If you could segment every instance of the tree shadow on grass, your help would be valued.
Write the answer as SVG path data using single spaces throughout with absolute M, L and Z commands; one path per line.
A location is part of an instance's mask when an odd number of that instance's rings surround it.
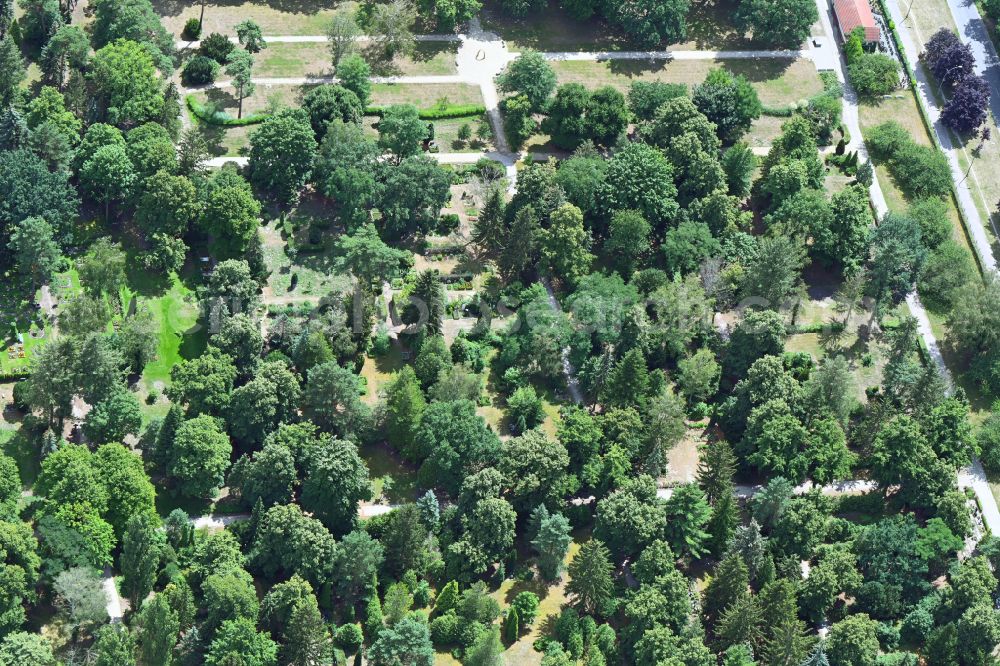
M 202 354 L 207 346 L 209 331 L 207 326 L 203 322 L 204 318 L 200 316 L 198 322 L 182 333 L 181 332 L 182 340 L 178 352 L 181 357 L 188 360 L 196 358 Z
M 759 58 L 755 59 L 731 60 L 725 61 L 724 69 L 734 74 L 743 76 L 752 83 L 759 83 L 781 78 L 796 60 L 789 58 Z
M 162 295 L 170 289 L 170 277 L 158 270 L 148 270 L 139 259 L 137 250 L 130 248 L 127 253 L 126 280 L 129 288 L 145 298 L 154 298 Z
M 708 0 L 692 3 L 686 18 L 687 30 L 687 41 L 694 42 L 699 49 L 737 49 L 748 48 L 750 42 L 734 25 L 733 18 L 737 4 L 720 0 Z
M 517 595 L 525 591 L 534 593 L 541 601 L 545 599 L 550 594 L 552 585 L 559 584 L 556 582 L 551 585 L 540 579 L 537 573 L 534 578 L 527 581 L 517 580 L 506 592 L 504 596 L 505 603 L 509 605 L 512 604 Z
M 329 7 L 329 3 L 318 0 L 250 0 L 250 4 L 264 5 L 280 12 L 300 14 L 315 14 Z M 200 2 L 196 0 L 152 0 L 152 4 L 157 14 L 164 17 L 179 15 L 188 9 L 200 7 Z M 235 9 L 247 3 L 246 0 L 212 0 L 209 11 L 217 11 L 221 8 L 231 8 Z M 235 23 L 241 19 L 237 18 L 232 22 Z

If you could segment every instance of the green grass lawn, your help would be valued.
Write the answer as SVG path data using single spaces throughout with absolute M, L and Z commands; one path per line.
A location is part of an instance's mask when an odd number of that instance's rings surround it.
M 231 497 L 224 495 L 214 499 L 204 498 L 189 498 L 175 495 L 165 490 L 158 483 L 155 501 L 155 506 L 158 516 L 165 517 L 174 509 L 181 509 L 191 516 L 214 514 L 231 515 L 247 511 L 246 507 Z
M 702 82 L 710 70 L 720 68 L 746 77 L 756 89 L 762 103 L 769 106 L 786 106 L 792 102 L 806 99 L 823 90 L 822 82 L 813 63 L 805 59 L 760 58 L 751 60 L 728 60 L 616 61 L 556 61 L 551 63 L 560 83 L 576 82 L 592 88 L 608 84 L 624 91 L 635 81 L 659 81 L 685 84 L 691 86 Z
M 235 26 L 244 19 L 253 19 L 260 25 L 264 35 L 322 35 L 336 11 L 334 4 L 312 0 L 292 3 L 270 2 L 244 2 L 240 0 L 210 0 L 205 3 L 203 36 L 215 31 L 225 34 L 235 34 Z M 202 3 L 198 0 L 154 0 L 152 5 L 170 34 L 179 35 L 188 18 L 199 18 Z M 338 3 L 337 7 L 354 8 L 355 2 Z
M 161 390 L 169 381 L 171 368 L 183 360 L 196 357 L 202 352 L 207 342 L 208 332 L 199 323 L 199 307 L 194 293 L 174 274 L 170 280 L 169 289 L 161 295 L 153 298 L 139 298 L 140 307 L 149 307 L 159 326 L 159 343 L 156 358 L 145 366 L 141 379 L 144 389 L 140 397 L 141 401 L 147 392 L 155 387 Z M 162 415 L 169 406 L 162 399 L 153 405 L 143 405 L 147 416 Z
M 265 262 L 270 273 L 264 292 L 265 304 L 310 300 L 314 301 L 335 291 L 342 291 L 350 286 L 350 278 L 337 262 L 335 255 L 335 241 L 341 231 L 329 225 L 334 212 L 320 197 L 304 197 L 285 218 L 283 227 L 279 221 L 273 221 L 261 228 Z M 314 242 L 316 251 L 300 251 L 292 258 L 285 249 L 289 241 L 293 247 L 312 248 Z
M 494 149 L 492 142 L 484 143 L 477 139 L 476 131 L 480 125 L 489 122 L 484 116 L 469 116 L 471 117 L 436 120 L 432 122 L 435 132 L 435 139 L 439 152 L 482 152 Z M 365 116 L 363 124 L 367 135 L 374 137 L 378 137 L 378 131 L 375 126 L 380 119 L 376 116 Z M 458 137 L 460 128 L 468 123 L 472 134 L 472 139 L 468 141 L 461 141 Z
M 255 56 L 254 76 L 259 78 L 278 77 L 331 76 L 333 71 L 329 47 L 326 43 L 318 42 L 295 43 L 273 42 Z M 368 56 L 363 42 L 360 48 L 370 63 L 374 75 L 381 76 L 448 75 L 457 73 L 456 59 L 457 42 L 418 42 L 410 56 L 398 56 L 391 60 L 373 58 Z
M 378 501 L 381 497 L 391 504 L 414 502 L 418 497 L 417 470 L 404 462 L 395 451 L 383 443 L 361 447 L 358 452 L 367 465 L 372 483 L 373 499 Z
M 862 103 L 859 107 L 859 122 L 863 132 L 883 123 L 892 120 L 902 125 L 917 144 L 927 146 L 933 145 L 922 119 L 916 99 L 912 91 L 899 91 L 890 98 L 881 100 L 877 103 Z M 906 198 L 896 185 L 885 165 L 878 165 L 875 170 L 888 206 L 893 211 L 904 212 L 908 206 Z M 948 217 L 953 229 L 952 238 L 967 250 L 975 263 L 975 256 L 952 196 L 946 198 Z

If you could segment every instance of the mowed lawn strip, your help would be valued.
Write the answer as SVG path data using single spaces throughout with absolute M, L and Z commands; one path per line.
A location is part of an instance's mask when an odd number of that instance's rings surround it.
M 930 146 L 932 142 L 921 117 L 914 94 L 909 89 L 896 92 L 891 98 L 881 100 L 877 103 L 862 103 L 859 108 L 859 120 L 863 132 L 891 120 L 897 122 L 904 127 L 915 142 L 921 145 Z M 909 205 L 906 199 L 893 180 L 885 164 L 879 164 L 875 169 L 888 206 L 892 211 L 905 212 Z M 952 226 L 953 239 L 961 245 L 974 257 L 970 244 L 953 199 L 951 196 L 945 198 L 948 210 L 948 218 Z
M 235 26 L 243 20 L 252 19 L 260 25 L 264 35 L 322 35 L 339 7 L 352 11 L 358 3 L 347 1 L 335 6 L 331 3 L 309 0 L 290 4 L 280 3 L 271 4 L 244 2 L 240 0 L 217 0 L 206 3 L 204 11 L 203 36 L 216 31 L 225 34 L 235 34 Z M 199 19 L 202 4 L 197 0 L 152 0 L 153 7 L 160 16 L 163 24 L 170 33 L 179 36 L 186 21 L 191 18 Z
M 711 69 L 720 68 L 745 76 L 757 91 L 762 103 L 768 106 L 786 106 L 793 102 L 804 100 L 822 90 L 822 82 L 813 63 L 805 59 L 760 58 L 754 59 L 646 61 L 622 60 L 590 61 L 555 61 L 551 63 L 560 83 L 576 82 L 592 88 L 609 84 L 625 92 L 633 81 L 659 81 L 686 84 L 690 86 L 701 83 Z
M 326 43 L 316 42 L 304 43 L 272 42 L 255 56 L 254 77 L 270 77 L 333 76 L 333 70 L 329 47 Z M 413 53 L 410 57 L 398 57 L 390 62 L 372 62 L 372 68 L 376 75 L 396 76 L 445 75 L 455 74 L 457 70 L 456 61 L 457 44 L 453 42 L 420 42 L 415 45 Z M 365 45 L 361 43 L 362 53 Z
M 171 368 L 177 365 L 184 359 L 196 356 L 203 350 L 207 340 L 207 331 L 198 328 L 199 308 L 193 292 L 176 276 L 172 276 L 169 290 L 161 296 L 150 299 L 140 298 L 140 303 L 150 309 L 159 327 L 159 341 L 157 351 L 157 358 L 149 362 L 141 375 L 147 391 L 155 386 L 161 388 L 169 383 Z M 155 413 L 157 406 L 166 409 L 166 404 L 158 404 L 150 411 Z

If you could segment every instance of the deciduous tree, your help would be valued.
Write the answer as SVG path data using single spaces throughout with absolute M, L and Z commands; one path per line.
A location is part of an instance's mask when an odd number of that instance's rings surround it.
M 269 117 L 250 135 L 250 152 L 248 165 L 251 182 L 270 193 L 281 203 L 288 204 L 296 202 L 311 173 L 317 145 L 309 117 L 305 111 L 298 109 L 285 109 Z

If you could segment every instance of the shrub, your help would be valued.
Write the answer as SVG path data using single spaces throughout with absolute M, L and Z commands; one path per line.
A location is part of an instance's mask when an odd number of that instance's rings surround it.
M 212 33 L 201 41 L 199 48 L 199 54 L 211 58 L 220 64 L 225 64 L 229 55 L 235 49 L 235 44 L 227 37 L 219 33 Z
M 452 645 L 458 641 L 460 630 L 460 623 L 458 617 L 452 610 L 431 620 L 430 629 L 432 643 L 437 647 Z
M 353 623 L 343 625 L 336 630 L 334 638 L 335 645 L 347 654 L 351 654 L 357 652 L 363 641 L 363 635 L 360 625 Z
M 977 439 L 981 450 L 981 461 L 986 469 L 991 472 L 1000 472 L 1000 414 L 994 413 L 983 423 L 977 435 Z
M 483 179 L 487 181 L 498 180 L 506 175 L 506 167 L 500 162 L 491 158 L 483 157 L 478 160 L 474 166 L 476 173 Z
M 876 630 L 879 641 L 884 651 L 890 651 L 894 650 L 898 647 L 900 639 L 900 630 L 895 625 L 884 622 L 880 622 Z
M 198 55 L 187 62 L 182 72 L 182 81 L 187 85 L 205 85 L 214 82 L 220 68 L 220 64 L 213 59 L 202 55 Z
M 187 20 L 181 34 L 184 39 L 191 41 L 198 40 L 201 35 L 202 26 L 200 21 L 197 19 L 192 17 Z
M 188 107 L 195 116 L 201 121 L 210 124 L 230 127 L 245 126 L 257 124 L 261 123 L 268 118 L 271 114 L 263 113 L 246 115 L 242 118 L 234 118 L 224 111 L 218 111 L 210 105 L 205 105 L 196 100 L 193 95 L 188 95 L 185 100 Z
M 440 235 L 447 235 L 457 230 L 460 225 L 460 219 L 458 215 L 454 213 L 448 213 L 440 215 L 436 231 Z
M 391 348 L 391 341 L 387 332 L 384 327 L 379 329 L 373 340 L 372 352 L 375 357 L 380 358 L 386 356 L 389 352 Z
M 467 105 L 457 105 L 437 106 L 418 110 L 418 118 L 426 120 L 438 120 L 482 116 L 486 110 L 484 105 L 465 104 Z M 387 106 L 373 106 L 365 107 L 365 115 L 382 117 L 385 113 Z
M 864 33 L 864 29 L 859 26 L 852 31 L 845 42 L 844 47 L 845 58 L 849 64 L 853 62 L 864 55 L 863 43 Z
M 864 53 L 854 59 L 848 67 L 850 79 L 860 97 L 873 98 L 888 94 L 897 88 L 899 84 L 899 65 L 896 59 L 881 53 Z
M 508 400 L 508 415 L 510 419 L 510 429 L 515 434 L 520 434 L 535 427 L 544 420 L 545 414 L 541 400 L 537 395 L 533 387 L 525 386 L 515 390 Z
M 28 381 L 18 381 L 13 385 L 12 394 L 12 404 L 18 409 L 24 411 L 29 409 L 29 395 L 30 387 Z
M 927 638 L 934 627 L 934 618 L 932 613 L 921 605 L 917 605 L 910 613 L 905 616 L 901 626 L 901 638 L 909 643 L 918 644 L 922 644 Z
M 811 122 L 819 143 L 825 145 L 830 143 L 834 131 L 840 123 L 841 117 L 842 102 L 839 96 L 831 93 L 824 92 L 811 98 L 806 107 L 799 112 Z
M 764 105 L 761 112 L 763 116 L 780 117 L 791 117 L 794 112 L 794 108 L 791 106 L 775 107 Z
M 521 591 L 514 599 L 511 606 L 517 609 L 521 627 L 526 627 L 532 624 L 536 617 L 539 604 L 539 598 L 535 593 L 528 591 Z
M 909 207 L 907 215 L 919 223 L 921 230 L 921 240 L 925 247 L 932 250 L 951 237 L 952 229 L 948 217 L 947 205 L 944 199 L 938 197 L 916 200 Z
M 888 121 L 873 128 L 865 133 L 865 140 L 872 158 L 877 162 L 887 161 L 900 150 L 900 148 L 911 141 L 909 134 L 897 121 Z

